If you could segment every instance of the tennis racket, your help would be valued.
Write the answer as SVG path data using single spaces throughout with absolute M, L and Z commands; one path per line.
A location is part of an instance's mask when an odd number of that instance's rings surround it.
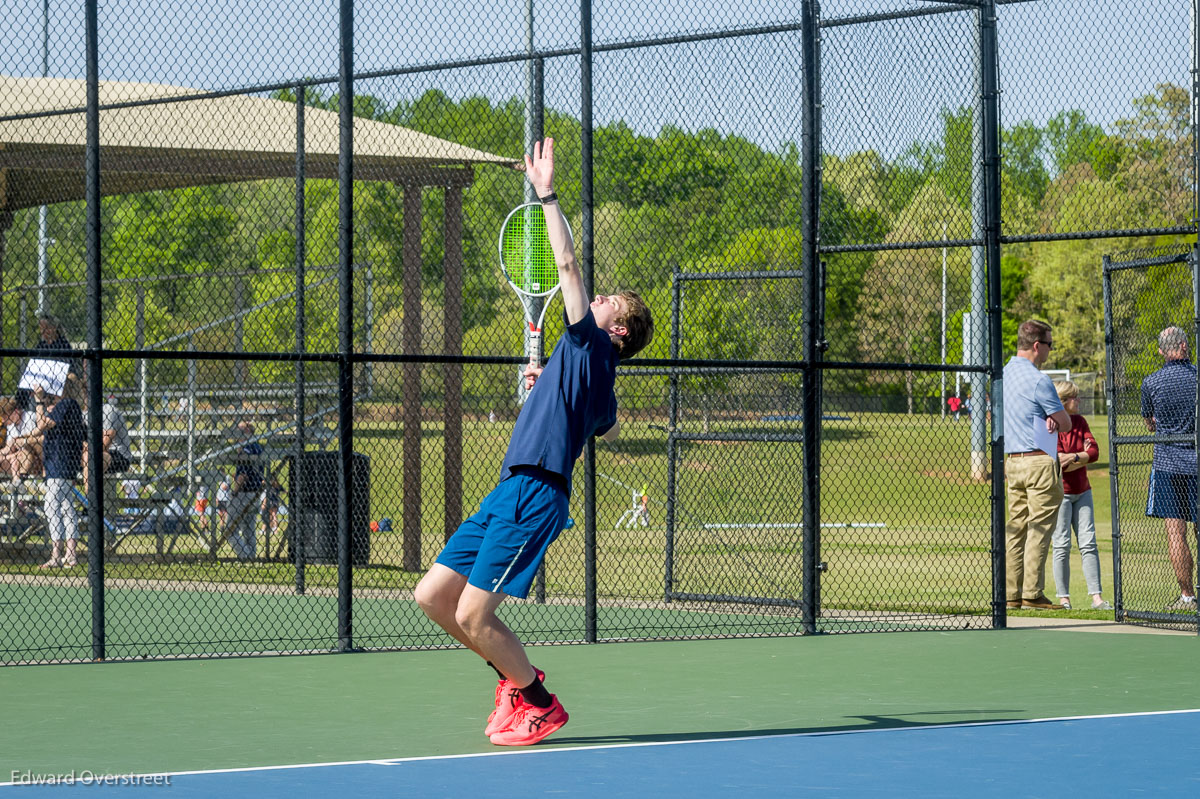
M 522 301 L 527 329 L 526 347 L 529 364 L 535 367 L 540 365 L 542 354 L 542 327 L 547 308 L 553 295 L 560 288 L 558 269 L 547 232 L 543 206 L 539 203 L 525 203 L 510 212 L 502 226 L 499 241 L 499 257 L 502 270 L 507 281 Z M 518 397 L 522 403 L 528 393 L 523 375 L 518 378 Z

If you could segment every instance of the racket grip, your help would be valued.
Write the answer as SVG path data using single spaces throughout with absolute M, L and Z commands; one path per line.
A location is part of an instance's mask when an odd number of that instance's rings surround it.
M 528 341 L 528 359 L 529 365 L 535 368 L 540 367 L 540 349 L 541 331 L 530 324 L 530 333 Z

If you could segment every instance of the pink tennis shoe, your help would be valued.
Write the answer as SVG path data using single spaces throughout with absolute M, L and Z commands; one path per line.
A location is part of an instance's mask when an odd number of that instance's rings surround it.
M 495 708 L 489 716 L 485 729 L 485 735 L 489 736 L 507 728 L 522 701 L 522 696 L 518 687 L 508 679 L 500 679 L 495 692 Z M 535 668 L 537 679 L 545 680 L 545 673 Z
M 564 726 L 569 719 L 569 715 L 555 695 L 550 695 L 553 702 L 549 708 L 539 708 L 528 703 L 522 699 L 516 711 L 512 714 L 508 728 L 491 734 L 490 739 L 495 746 L 526 746 L 536 744 Z

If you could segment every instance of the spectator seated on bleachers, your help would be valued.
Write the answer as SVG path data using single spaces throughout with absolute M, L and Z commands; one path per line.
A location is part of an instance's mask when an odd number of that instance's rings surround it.
M 32 436 L 37 420 L 35 411 L 23 412 L 14 398 L 0 398 L 0 416 L 5 424 L 5 441 L 0 453 L 0 470 L 10 479 L 13 490 L 19 489 L 22 478 L 31 475 L 40 475 L 42 471 L 42 452 L 40 439 Z

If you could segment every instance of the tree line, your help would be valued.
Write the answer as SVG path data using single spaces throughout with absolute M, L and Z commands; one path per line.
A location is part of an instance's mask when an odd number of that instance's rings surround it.
M 594 129 L 595 262 L 597 291 L 628 287 L 643 293 L 656 315 L 659 334 L 645 356 L 667 357 L 672 272 L 799 270 L 802 246 L 800 153 L 794 142 L 769 151 L 741 136 L 666 126 L 655 135 L 640 134 L 618 120 Z M 946 275 L 947 362 L 962 361 L 962 316 L 970 304 L 970 249 L 937 246 L 937 241 L 971 237 L 972 109 L 943 109 L 938 139 L 914 142 L 895 157 L 869 150 L 824 156 L 822 168 L 821 245 L 927 242 L 928 247 L 826 255 L 826 332 L 832 360 L 938 363 L 941 357 L 942 273 Z M 193 336 L 197 349 L 227 349 L 238 332 L 246 349 L 290 351 L 294 343 L 295 299 L 278 299 L 294 289 L 293 183 L 277 180 L 108 197 L 102 206 L 104 278 L 165 278 L 141 283 L 105 285 L 105 338 L 111 347 L 134 347 L 139 318 L 146 343 L 191 331 L 236 309 L 262 305 L 239 326 L 221 325 Z M 1027 235 L 1182 225 L 1191 221 L 1192 153 L 1188 91 L 1165 83 L 1131 102 L 1128 116 L 1105 128 L 1074 109 L 1055 114 L 1043 125 L 1022 121 L 1002 131 L 1003 232 Z M 1055 326 L 1054 367 L 1103 372 L 1100 258 L 1114 249 L 1162 244 L 1177 238 L 1142 238 L 1006 244 L 1002 262 L 1004 341 L 1010 350 L 1019 320 L 1039 316 Z M 689 283 L 683 294 L 681 352 L 683 358 L 800 359 L 800 280 Z M 464 197 L 464 350 L 471 355 L 519 355 L 522 341 L 520 304 L 502 283 L 495 255 L 496 234 L 506 213 L 522 200 L 522 176 L 513 170 L 481 165 Z M 400 351 L 402 189 L 365 181 L 356 188 L 357 341 L 364 341 L 369 270 L 372 350 Z M 356 97 L 355 113 L 516 159 L 522 148 L 524 105 L 518 98 L 502 102 L 433 91 L 391 104 L 372 96 Z M 442 294 L 442 201 L 440 189 L 426 189 L 422 201 L 422 281 L 427 351 L 440 351 Z M 337 262 L 338 189 L 333 181 L 310 180 L 306 192 L 306 256 L 312 286 Z M 58 281 L 83 278 L 82 203 L 54 207 L 51 218 L 51 268 Z M 579 213 L 579 119 L 547 109 L 544 128 L 564 155 L 557 190 L 578 233 Z M 10 232 L 5 269 L 7 286 L 36 281 L 36 208 L 20 213 Z M 864 373 L 831 373 L 827 388 L 929 396 L 932 378 L 912 373 Z M 337 286 L 331 281 L 308 292 L 307 345 L 313 351 L 337 349 Z M 466 393 L 505 395 L 516 385 L 510 369 L 466 369 Z M 83 287 L 54 289 L 52 306 L 65 319 L 85 319 Z M 256 362 L 247 367 L 259 380 L 290 380 L 292 364 Z M 107 373 L 109 383 L 132 383 L 133 364 L 113 363 Z M 6 299 L 5 341 L 18 340 L 13 296 Z M 183 363 L 162 362 L 158 379 L 182 383 Z M 730 381 L 711 378 L 691 384 L 705 391 L 722 390 Z M 312 106 L 336 111 L 337 96 L 310 97 Z M 550 310 L 547 347 L 562 327 Z M 1179 298 L 1181 322 L 1191 318 L 1186 291 Z M 211 378 L 218 381 L 233 365 L 211 364 Z M 428 392 L 438 393 L 436 370 L 427 370 Z M 385 367 L 377 372 L 382 388 L 391 380 Z

